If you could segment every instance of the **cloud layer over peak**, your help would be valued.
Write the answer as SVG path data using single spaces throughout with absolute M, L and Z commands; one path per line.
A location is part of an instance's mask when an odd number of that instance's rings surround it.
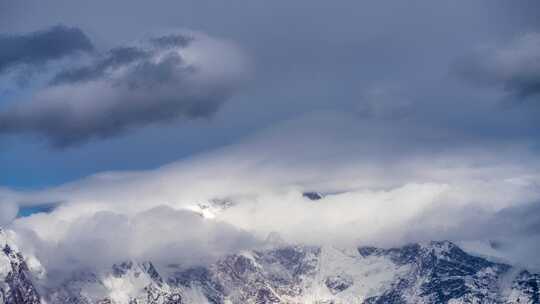
M 399 127 L 385 129 L 389 144 L 373 150 L 370 135 L 375 130 L 362 128 L 362 122 L 347 114 L 323 113 L 272 127 L 241 143 L 146 172 L 132 172 L 104 173 L 55 188 L 18 193 L 5 201 L 26 206 L 42 202 L 59 202 L 56 210 L 17 219 L 10 226 L 25 235 L 29 247 L 46 261 L 77 260 L 75 267 L 89 266 L 101 263 L 105 265 L 132 257 L 139 260 L 152 255 L 158 263 L 171 261 L 179 257 L 191 263 L 205 263 L 217 254 L 259 246 L 270 233 L 277 232 L 287 241 L 295 243 L 352 246 L 361 244 L 394 245 L 410 242 L 434 240 L 501 242 L 504 254 L 514 261 L 540 267 L 535 259 L 528 255 L 510 250 L 516 247 L 527 248 L 527 252 L 537 252 L 540 235 L 538 219 L 533 216 L 521 223 L 524 210 L 537 210 L 540 199 L 540 162 L 525 149 L 516 145 L 506 151 L 501 145 L 495 154 L 490 148 L 462 147 L 432 153 L 430 149 L 401 150 L 402 155 L 393 155 L 389 150 L 403 147 L 404 143 L 397 140 L 402 134 Z M 325 197 L 312 202 L 301 195 L 305 191 L 320 191 Z M 84 256 L 76 248 L 92 248 L 99 245 L 101 255 Z M 501 222 L 513 224 L 512 230 L 497 226 Z M 106 244 L 120 239 L 121 248 Z M 188 257 L 205 257 L 200 261 L 193 261 Z M 65 257 L 56 260 L 53 255 Z M 361 142 L 349 138 L 362 138 Z M 178 244 L 192 244 L 187 247 Z

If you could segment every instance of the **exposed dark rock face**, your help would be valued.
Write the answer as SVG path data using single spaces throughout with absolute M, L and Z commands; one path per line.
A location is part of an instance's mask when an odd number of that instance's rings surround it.
M 387 256 L 395 263 L 401 265 L 411 265 L 411 270 L 407 275 L 402 277 L 394 283 L 392 288 L 379 296 L 368 299 L 367 303 L 408 303 L 407 298 L 413 295 L 428 303 L 447 303 L 451 300 L 457 300 L 461 303 L 501 303 L 501 297 L 499 290 L 499 278 L 511 268 L 507 265 L 494 263 L 468 254 L 455 245 L 449 242 L 432 242 L 427 247 L 416 244 L 385 250 L 367 250 L 363 248 L 358 249 L 361 253 Z
M 36 289 L 32 280 L 32 277 L 22 254 L 16 251 L 6 244 L 2 249 L 2 253 L 9 260 L 10 268 L 2 285 L 0 281 L 0 303 L 13 304 L 39 304 L 41 299 Z
M 323 195 L 317 192 L 305 192 L 301 195 L 304 197 L 310 200 L 314 201 L 319 200 L 323 198 Z
M 326 277 L 325 284 L 330 291 L 334 294 L 336 294 L 345 290 L 350 287 L 354 283 L 353 279 L 347 276 L 343 275 L 339 275 L 335 276 Z
M 520 292 L 516 298 L 516 302 L 521 303 L 540 304 L 540 274 L 532 274 L 525 270 L 526 271 L 521 271 L 514 281 L 512 288 Z

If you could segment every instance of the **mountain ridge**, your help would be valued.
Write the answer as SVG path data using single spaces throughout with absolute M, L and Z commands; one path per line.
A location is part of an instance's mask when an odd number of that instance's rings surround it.
M 295 303 L 341 304 L 424 303 L 488 303 L 498 304 L 520 303 L 539 304 L 540 275 L 524 270 L 469 254 L 450 241 L 439 241 L 409 244 L 401 247 L 385 248 L 361 246 L 345 250 L 329 246 L 312 246 L 281 244 L 270 248 L 246 251 L 225 256 L 210 265 L 187 267 L 175 265 L 155 265 L 150 261 L 126 261 L 115 264 L 105 271 L 87 271 L 75 272 L 58 286 L 47 288 L 47 277 L 39 267 L 28 267 L 37 262 L 19 250 L 14 242 L 14 233 L 0 229 L 0 304 L 37 304 L 41 303 L 76 304 L 124 304 L 178 304 Z

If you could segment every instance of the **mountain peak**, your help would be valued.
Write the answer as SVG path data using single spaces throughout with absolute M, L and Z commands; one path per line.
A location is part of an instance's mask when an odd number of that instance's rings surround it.
M 313 201 L 319 200 L 325 197 L 320 193 L 318 192 L 309 191 L 311 192 L 306 192 L 302 193 L 302 195 L 303 197 Z
M 186 304 L 212 303 L 219 304 L 261 303 L 328 303 L 343 304 L 484 303 L 489 304 L 538 303 L 540 275 L 524 271 L 512 270 L 512 266 L 497 263 L 469 254 L 450 241 L 435 241 L 410 244 L 395 248 L 358 247 L 357 252 L 343 251 L 330 246 L 320 247 L 285 244 L 276 232 L 269 235 L 268 242 L 275 245 L 225 256 L 212 264 L 172 269 L 166 265 L 155 265 L 150 261 L 127 261 L 115 264 L 105 271 L 89 270 L 83 274 L 76 275 L 57 286 L 44 289 L 44 295 L 39 294 L 34 284 L 47 285 L 46 278 L 35 276 L 30 270 L 22 253 L 7 244 L 0 253 L 0 304 L 38 304 L 43 300 L 56 304 L 91 304 L 95 303 L 124 304 L 134 303 L 145 304 L 163 304 L 167 303 Z M 516 273 L 502 290 L 500 281 Z

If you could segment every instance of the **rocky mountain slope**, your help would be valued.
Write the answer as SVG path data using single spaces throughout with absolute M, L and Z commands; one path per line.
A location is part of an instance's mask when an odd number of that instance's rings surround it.
M 352 304 L 401 303 L 540 303 L 540 275 L 468 254 L 450 242 L 433 242 L 388 249 L 365 247 L 342 249 L 330 247 L 318 247 L 283 245 L 226 256 L 211 265 L 185 268 L 178 265 L 156 265 L 148 261 L 129 261 L 116 264 L 105 270 L 75 272 L 62 283 L 53 287 L 46 285 L 48 278 L 46 272 L 34 258 L 26 256 L 18 250 L 11 232 L 0 231 L 0 304 L 45 303 L 73 304 L 84 303 L 151 303 L 155 304 L 206 303 L 308 303 L 331 304 L 348 303 Z
M 35 260 L 26 259 L 19 251 L 13 239 L 13 233 L 0 229 L 0 303 L 35 304 L 41 303 L 41 299 L 33 280 L 39 276 L 40 271 L 36 269 L 31 270 L 28 264 L 34 264 Z

